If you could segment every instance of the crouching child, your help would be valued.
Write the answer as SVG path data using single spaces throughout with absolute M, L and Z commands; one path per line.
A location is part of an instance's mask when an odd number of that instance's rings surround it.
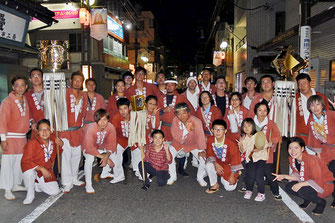
M 147 145 L 145 149 L 144 156 L 144 165 L 145 183 L 145 187 L 148 188 L 150 187 L 150 182 L 147 176 L 149 174 L 157 177 L 157 182 L 158 186 L 162 186 L 166 185 L 169 178 L 169 165 L 172 161 L 172 156 L 169 150 L 169 144 L 164 141 L 164 135 L 163 131 L 159 130 L 154 130 L 151 134 L 152 140 L 153 138 L 153 143 Z M 143 177 L 142 160 L 138 165 L 141 176 Z

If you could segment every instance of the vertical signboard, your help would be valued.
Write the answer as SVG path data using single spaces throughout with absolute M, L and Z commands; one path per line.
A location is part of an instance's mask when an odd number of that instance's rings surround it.
M 311 39 L 311 27 L 309 26 L 301 26 L 300 31 L 300 54 L 301 58 L 305 59 L 305 60 L 309 61 L 310 57 Z M 309 74 L 310 68 L 310 64 L 309 66 L 305 68 L 300 70 L 300 73 L 305 73 Z

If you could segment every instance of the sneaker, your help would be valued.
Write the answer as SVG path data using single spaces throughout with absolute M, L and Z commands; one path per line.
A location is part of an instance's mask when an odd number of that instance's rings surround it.
M 246 190 L 244 197 L 244 199 L 251 199 L 252 193 L 252 191 Z
M 125 177 L 118 179 L 114 179 L 114 178 L 109 182 L 112 184 L 114 184 L 125 180 Z
M 15 200 L 16 198 L 10 190 L 6 190 L 4 196 L 7 200 Z
M 64 193 L 69 193 L 73 186 L 71 185 L 67 185 L 69 186 L 65 186 L 60 190 Z
M 273 197 L 277 200 L 282 200 L 282 198 L 280 194 L 276 194 L 278 195 L 273 195 Z
M 13 192 L 23 191 L 27 191 L 27 190 L 24 186 L 18 185 L 14 185 L 12 189 Z
M 317 204 L 315 208 L 312 212 L 314 215 L 321 215 L 323 212 L 326 205 L 326 201 L 324 199 L 320 199 L 322 200 L 318 203 Z
M 246 187 L 243 187 L 237 191 L 241 192 L 246 192 L 247 191 Z
M 254 200 L 254 201 L 261 202 L 265 200 L 265 194 L 259 193 L 258 193 Z
M 91 194 L 95 193 L 95 191 L 93 187 L 91 186 L 86 185 L 85 188 L 87 193 Z
M 23 204 L 28 205 L 32 203 L 34 199 L 34 197 L 29 197 L 28 199 L 28 197 L 24 199 Z
M 102 179 L 113 178 L 114 175 L 108 172 L 106 173 L 101 173 L 100 178 Z
M 167 182 L 167 185 L 173 185 L 176 180 L 176 179 L 169 178 Z
M 77 186 L 81 186 L 85 185 L 85 182 L 81 181 L 77 179 L 75 180 L 73 180 L 73 185 Z

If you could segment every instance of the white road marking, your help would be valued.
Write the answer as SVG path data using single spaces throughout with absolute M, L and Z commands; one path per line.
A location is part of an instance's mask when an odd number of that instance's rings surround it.
M 279 188 L 279 193 L 282 197 L 282 200 L 291 211 L 298 217 L 300 221 L 306 223 L 306 222 L 310 223 L 314 222 L 312 218 L 302 209 L 298 206 L 296 202 L 292 200 L 286 192 L 280 187 Z
M 33 222 L 44 212 L 52 205 L 61 197 L 65 194 L 62 192 L 55 196 L 50 196 L 41 204 L 37 207 L 28 215 L 22 219 L 19 223 L 29 223 Z M 78 176 L 79 180 L 80 179 L 84 176 L 84 171 L 82 171 Z

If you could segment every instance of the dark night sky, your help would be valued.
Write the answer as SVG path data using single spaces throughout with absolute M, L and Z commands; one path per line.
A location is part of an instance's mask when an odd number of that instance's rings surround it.
M 179 64 L 193 64 L 196 51 L 198 47 L 198 43 L 200 36 L 199 29 L 196 27 L 202 26 L 206 29 L 213 12 L 216 0 L 199 1 L 189 0 L 136 0 L 139 4 L 143 6 L 143 10 L 149 10 L 153 12 L 160 28 L 158 29 L 160 38 L 169 51 L 169 57 Z

